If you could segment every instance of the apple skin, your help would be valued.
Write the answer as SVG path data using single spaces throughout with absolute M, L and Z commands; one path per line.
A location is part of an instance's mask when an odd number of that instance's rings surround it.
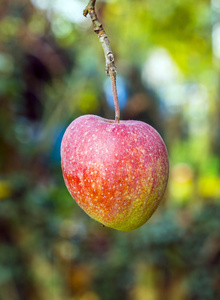
M 119 230 L 127 231 L 136 229 L 144 224 L 151 216 L 158 206 L 164 194 L 167 185 L 169 170 L 168 156 L 165 144 L 157 131 L 149 125 L 143 122 L 130 120 L 117 123 L 113 120 L 109 120 L 93 115 L 85 115 L 76 119 L 69 125 L 64 134 L 61 145 L 61 162 L 63 175 L 66 186 L 72 196 L 78 204 L 89 216 L 107 226 Z

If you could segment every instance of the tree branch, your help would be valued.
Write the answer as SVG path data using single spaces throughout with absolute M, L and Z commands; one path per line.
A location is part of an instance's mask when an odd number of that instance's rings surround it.
M 96 0 L 89 0 L 89 2 L 85 9 L 84 8 L 83 14 L 85 17 L 89 14 L 93 24 L 94 30 L 94 31 L 98 36 L 102 46 L 104 52 L 106 64 L 106 72 L 108 76 L 110 76 L 111 80 L 113 96 L 115 108 L 115 121 L 119 123 L 120 117 L 120 112 L 119 108 L 117 92 L 116 85 L 116 68 L 114 60 L 114 56 L 110 46 L 110 43 L 101 23 L 98 19 L 95 9 Z

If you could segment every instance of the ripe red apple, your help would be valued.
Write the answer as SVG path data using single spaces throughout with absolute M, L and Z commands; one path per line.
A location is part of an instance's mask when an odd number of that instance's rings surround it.
M 164 143 L 158 132 L 149 125 L 143 122 L 130 120 L 117 122 L 109 120 L 93 115 L 84 115 L 74 120 L 66 130 L 62 140 L 61 149 L 61 161 L 64 180 L 69 192 L 82 209 L 91 217 L 105 225 L 120 230 L 129 231 L 137 228 L 143 225 L 151 216 L 158 206 L 164 194 L 168 179 L 169 168 L 167 151 Z

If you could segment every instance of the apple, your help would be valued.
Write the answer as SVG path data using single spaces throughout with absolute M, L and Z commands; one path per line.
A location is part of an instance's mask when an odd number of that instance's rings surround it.
M 117 122 L 93 115 L 85 115 L 76 119 L 69 125 L 64 134 L 61 145 L 61 162 L 63 175 L 66 186 L 72 196 L 81 208 L 90 216 L 106 226 L 119 230 L 127 231 L 136 229 L 144 224 L 151 216 L 158 206 L 164 194 L 167 185 L 169 169 L 168 156 L 165 144 L 157 131 L 149 125 L 143 122 L 130 120 Z

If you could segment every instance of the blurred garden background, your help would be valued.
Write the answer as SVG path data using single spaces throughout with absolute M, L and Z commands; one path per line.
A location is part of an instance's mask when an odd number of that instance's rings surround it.
M 220 0 L 214 0 L 101 0 L 97 0 L 97 13 L 108 35 L 116 58 L 119 100 L 123 119 L 135 119 L 147 122 L 159 131 L 166 143 L 170 159 L 170 177 L 167 192 L 158 210 L 144 226 L 132 232 L 122 232 L 104 227 L 87 216 L 72 199 L 64 185 L 60 164 L 60 144 L 64 130 L 72 120 L 83 114 L 96 114 L 109 118 L 114 118 L 113 102 L 109 80 L 105 74 L 105 63 L 101 45 L 93 30 L 90 18 L 85 18 L 82 13 L 88 0 L 1 0 L 0 5 L 0 300 L 215 300 L 220 299 Z

